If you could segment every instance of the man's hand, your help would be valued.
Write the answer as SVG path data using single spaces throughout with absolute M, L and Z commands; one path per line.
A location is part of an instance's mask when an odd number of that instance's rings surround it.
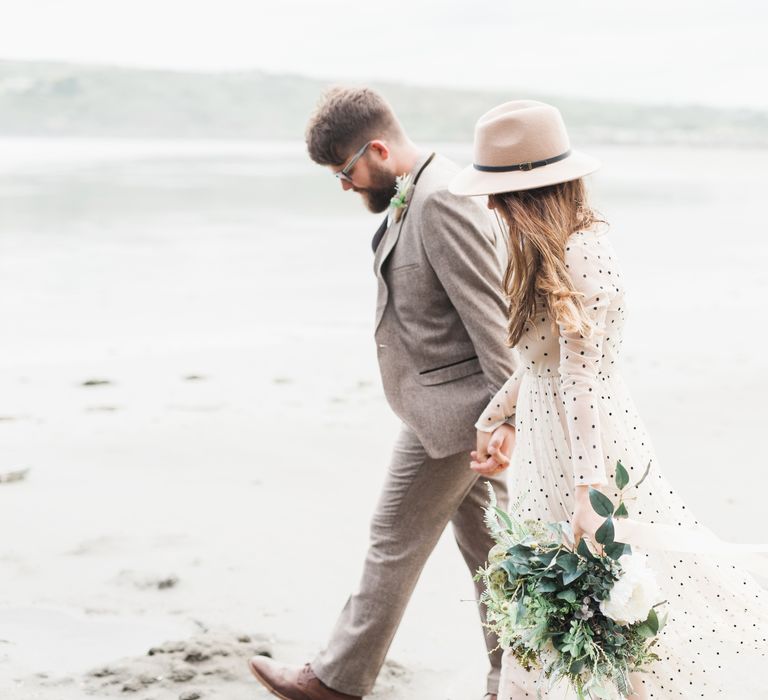
M 477 449 L 471 453 L 472 461 L 469 468 L 484 476 L 492 476 L 499 473 L 508 467 L 514 449 L 516 434 L 515 429 L 507 424 L 503 424 L 491 433 L 477 431 Z

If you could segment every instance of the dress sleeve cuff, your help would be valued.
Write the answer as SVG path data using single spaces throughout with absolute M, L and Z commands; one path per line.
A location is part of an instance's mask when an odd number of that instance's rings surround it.
M 484 413 L 476 423 L 475 427 L 478 431 L 491 433 L 502 425 L 507 424 L 514 428 L 515 428 L 515 418 L 514 414 L 510 416 L 503 417 L 486 416 Z

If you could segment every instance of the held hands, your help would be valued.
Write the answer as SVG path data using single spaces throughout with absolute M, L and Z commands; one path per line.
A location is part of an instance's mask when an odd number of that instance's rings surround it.
M 484 476 L 492 476 L 501 472 L 509 466 L 511 456 L 515 445 L 516 433 L 514 428 L 507 424 L 503 424 L 491 433 L 481 431 L 477 431 L 477 449 L 471 452 L 472 461 L 469 468 Z

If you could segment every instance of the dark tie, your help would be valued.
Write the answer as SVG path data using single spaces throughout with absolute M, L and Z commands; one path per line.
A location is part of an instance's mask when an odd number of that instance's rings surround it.
M 386 216 L 382 223 L 374 235 L 372 242 L 372 248 L 374 253 L 375 253 L 381 240 L 383 237 L 388 227 L 388 216 Z

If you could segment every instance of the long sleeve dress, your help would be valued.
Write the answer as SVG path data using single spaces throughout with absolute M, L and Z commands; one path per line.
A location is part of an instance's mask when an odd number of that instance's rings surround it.
M 477 422 L 477 429 L 489 431 L 507 421 L 514 421 L 518 437 L 509 472 L 510 493 L 523 497 L 523 517 L 551 522 L 573 518 L 575 485 L 600 484 L 599 488 L 616 503 L 615 468 L 618 459 L 628 470 L 631 484 L 637 483 L 651 460 L 651 471 L 641 485 L 631 493 L 630 517 L 640 522 L 706 530 L 666 480 L 654 456 L 652 445 L 618 369 L 625 313 L 624 287 L 610 239 L 605 232 L 590 230 L 573 233 L 564 251 L 567 269 L 595 328 L 589 338 L 554 327 L 546 312 L 539 313 L 528 324 L 517 346 L 521 360 L 519 369 L 495 395 Z M 768 650 L 768 593 L 745 571 L 700 554 L 648 551 L 648 564 L 656 573 L 670 616 L 655 649 L 661 658 L 642 678 L 651 698 L 720 698 L 738 700 L 768 698 L 768 683 L 756 669 L 764 669 Z M 538 672 L 525 673 L 508 652 L 504 660 L 499 700 L 535 697 Z M 558 690 L 552 697 L 576 697 Z

